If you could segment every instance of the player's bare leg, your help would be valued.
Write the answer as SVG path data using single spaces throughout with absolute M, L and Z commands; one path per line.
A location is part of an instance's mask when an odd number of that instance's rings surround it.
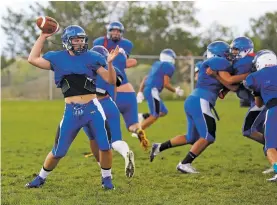
M 30 188 L 37 188 L 41 186 L 45 183 L 46 178 L 57 165 L 60 162 L 58 161 L 62 158 L 57 158 L 52 154 L 52 150 L 47 156 L 44 162 L 43 166 L 40 171 L 39 175 L 31 182 L 26 184 L 25 187 Z
M 110 150 L 99 150 L 99 156 L 100 164 L 102 169 L 110 169 L 112 165 L 112 151 Z
M 191 174 L 200 173 L 191 165 L 194 160 L 212 143 L 203 138 L 199 138 L 192 146 L 189 152 L 185 158 L 184 157 L 183 161 L 178 164 L 176 168 L 181 172 L 184 173 L 193 173 Z
M 269 148 L 267 151 L 267 157 L 269 161 L 273 167 L 275 174 L 272 178 L 268 179 L 268 181 L 275 182 L 277 182 L 277 150 L 274 148 Z
M 208 147 L 211 143 L 210 143 L 205 139 L 203 138 L 201 138 L 197 140 L 192 146 L 190 150 L 190 152 L 191 152 L 198 156 Z
M 253 132 L 252 134 L 251 132 L 250 138 L 254 140 L 259 143 L 264 145 L 265 143 L 264 135 L 262 133 L 258 132 Z
M 95 140 L 90 140 L 90 147 L 91 151 L 93 154 L 96 160 L 100 167 L 100 163 L 99 150 L 98 146 Z
M 51 152 L 49 152 L 44 162 L 43 167 L 48 170 L 52 170 L 51 171 L 56 167 L 59 162 L 59 160 L 62 158 L 57 158 L 52 154 L 52 150 Z
M 141 127 L 143 130 L 147 128 L 153 124 L 153 123 L 157 121 L 158 117 L 155 117 L 151 115 L 141 123 Z

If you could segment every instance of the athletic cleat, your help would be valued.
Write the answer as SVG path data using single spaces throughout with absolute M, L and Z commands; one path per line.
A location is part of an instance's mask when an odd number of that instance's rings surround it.
M 199 173 L 190 163 L 184 164 L 181 163 L 181 162 L 177 165 L 176 169 L 181 172 L 184 173 L 196 174 Z
M 138 138 L 138 135 L 136 133 L 132 133 L 132 135 L 131 136 L 135 138 Z
M 152 162 L 154 160 L 155 156 L 159 154 L 160 153 L 160 149 L 159 151 L 161 144 L 162 143 L 154 143 L 152 146 L 152 148 L 150 154 L 150 162 Z
M 266 180 L 272 182 L 277 182 L 277 174 L 276 174 L 271 178 Z
M 24 186 L 27 188 L 38 188 L 42 186 L 45 182 L 45 179 L 42 178 L 38 175 L 34 180 L 29 183 L 28 183 Z
M 138 116 L 139 123 L 141 123 L 144 119 L 143 114 L 141 113 L 139 113 Z
M 115 189 L 114 185 L 112 183 L 112 178 L 111 177 L 107 177 L 103 178 L 102 176 L 102 188 L 109 190 L 111 190 Z
M 149 142 L 147 138 L 146 137 L 145 131 L 141 129 L 137 129 L 136 132 L 136 133 L 138 136 L 138 138 L 140 141 L 141 146 L 146 150 L 148 149 L 150 143 Z
M 130 178 L 134 176 L 135 170 L 134 154 L 133 151 L 130 150 L 127 154 L 127 156 L 125 158 L 125 175 Z
M 267 169 L 262 172 L 263 174 L 267 174 L 275 172 L 273 171 L 275 170 L 271 167 Z

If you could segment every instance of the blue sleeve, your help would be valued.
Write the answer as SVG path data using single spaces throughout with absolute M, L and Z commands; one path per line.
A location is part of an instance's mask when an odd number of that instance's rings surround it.
M 121 46 L 124 50 L 127 56 L 129 56 L 131 53 L 133 46 L 132 42 L 126 39 L 124 39 Z
M 169 76 L 171 78 L 173 75 L 175 70 L 175 66 L 174 65 L 170 63 L 165 62 L 163 63 L 162 63 L 161 67 L 162 67 L 164 74 L 165 75 Z
M 90 54 L 89 59 L 90 57 L 90 62 L 88 66 L 91 69 L 95 71 L 97 71 L 100 67 L 104 67 L 105 68 L 107 64 L 106 59 L 101 55 L 95 52 L 89 51 L 88 51 Z
M 104 37 L 100 37 L 96 39 L 93 41 L 93 46 L 99 45 L 102 46 L 104 45 Z
M 57 52 L 53 51 L 50 51 L 46 53 L 41 57 L 50 62 L 51 66 L 51 70 L 55 71 L 54 70 L 54 66 L 55 54 Z
M 257 79 L 256 80 L 257 75 L 256 77 L 254 72 L 253 74 L 248 75 L 245 81 L 245 86 L 251 90 L 258 92 L 260 92 L 260 86 Z
M 244 74 L 250 72 L 251 72 L 252 68 L 252 64 L 244 64 L 246 65 L 241 65 L 238 69 L 239 73 L 238 71 L 239 74 Z
M 123 77 L 123 74 L 118 68 L 114 67 L 115 71 L 116 71 L 116 75 L 119 76 Z
M 249 56 L 245 56 L 247 57 L 243 58 L 240 60 L 242 64 L 240 65 L 239 65 L 238 69 L 238 73 L 241 74 L 247 73 L 252 71 L 252 62 L 254 58 L 255 57 Z
M 230 63 L 227 59 L 219 57 L 213 57 L 215 58 L 211 58 L 204 62 L 207 66 L 204 67 L 210 67 L 212 70 L 217 71 L 223 71 L 232 72 L 232 68 Z

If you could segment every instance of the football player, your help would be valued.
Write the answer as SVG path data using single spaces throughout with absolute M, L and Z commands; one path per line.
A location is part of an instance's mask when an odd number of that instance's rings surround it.
M 111 170 L 112 162 L 112 154 L 111 147 L 108 140 L 107 129 L 105 121 L 106 119 L 103 109 L 96 97 L 96 88 L 92 79 L 99 75 L 107 82 L 112 84 L 116 84 L 116 73 L 113 67 L 112 62 L 119 52 L 118 47 L 109 55 L 107 61 L 99 54 L 95 52 L 88 52 L 88 39 L 84 29 L 76 25 L 72 25 L 65 28 L 61 36 L 63 45 L 65 49 L 58 51 L 49 51 L 41 57 L 40 54 L 46 39 L 54 33 L 50 34 L 41 33 L 34 45 L 29 56 L 28 61 L 33 65 L 42 69 L 54 71 L 55 77 L 55 83 L 61 90 L 64 96 L 65 102 L 65 109 L 64 114 L 57 131 L 55 142 L 52 151 L 50 151 L 45 160 L 42 168 L 38 176 L 32 181 L 25 186 L 29 188 L 36 188 L 42 186 L 45 182 L 47 176 L 51 173 L 58 163 L 66 154 L 71 144 L 82 127 L 87 126 L 91 132 L 93 132 L 100 151 L 100 162 L 102 177 L 102 187 L 109 189 L 114 189 L 112 182 Z M 108 63 L 108 71 L 104 68 Z
M 267 109 L 266 113 L 264 137 L 265 137 L 265 146 L 264 148 L 268 159 L 275 173 L 275 175 L 267 181 L 277 182 L 277 136 L 276 138 L 277 128 L 276 124 L 277 120 L 277 82 L 276 78 L 277 74 L 277 58 L 275 54 L 271 51 L 263 50 L 258 52 L 253 62 L 257 71 L 249 75 L 246 79 L 244 83 L 246 87 L 252 89 L 255 94 L 255 103 L 258 107 L 262 107 L 265 105 Z
M 171 49 L 164 49 L 160 54 L 160 60 L 155 62 L 152 66 L 147 76 L 144 77 L 141 83 L 137 96 L 137 102 L 140 103 L 146 98 L 148 106 L 150 113 L 139 114 L 139 118 L 145 119 L 141 123 L 142 129 L 145 129 L 151 125 L 160 117 L 167 115 L 168 111 L 165 105 L 160 97 L 160 93 L 162 92 L 163 88 L 165 88 L 172 92 L 177 94 L 178 96 L 182 96 L 184 92 L 179 86 L 175 88 L 171 85 L 170 80 L 174 73 L 175 69 L 175 62 L 176 56 L 175 52 Z
M 216 133 L 216 123 L 215 118 L 211 111 L 214 107 L 217 99 L 219 90 L 223 88 L 222 83 L 231 90 L 236 90 L 238 86 L 229 85 L 223 81 L 221 82 L 215 78 L 207 74 L 207 67 L 219 73 L 224 72 L 231 72 L 231 67 L 230 63 L 226 58 L 229 54 L 229 50 L 230 48 L 228 44 L 222 41 L 216 41 L 208 45 L 207 50 L 207 59 L 202 64 L 200 68 L 196 87 L 184 103 L 184 108 L 187 118 L 188 130 L 186 134 L 177 136 L 163 143 L 153 143 L 150 155 L 150 161 L 153 161 L 157 155 L 167 149 L 183 145 L 192 144 L 192 147 L 187 155 L 176 167 L 181 173 L 199 173 L 191 164 L 207 147 L 215 141 Z M 216 111 L 215 113 L 217 117 Z
M 140 127 L 138 119 L 138 107 L 136 99 L 136 94 L 134 88 L 128 80 L 125 70 L 127 68 L 134 67 L 138 62 L 134 59 L 129 58 L 132 50 L 133 46 L 132 42 L 125 38 L 123 38 L 124 31 L 124 27 L 121 22 L 116 21 L 112 22 L 108 25 L 107 31 L 107 35 L 96 39 L 93 42 L 93 46 L 100 45 L 105 47 L 109 51 L 113 50 L 116 46 L 120 46 L 120 54 L 116 58 L 113 63 L 115 67 L 116 67 L 122 72 L 123 76 L 123 80 L 121 84 L 117 89 L 117 94 L 115 102 L 118 108 L 124 119 L 126 127 L 130 132 L 135 133 L 144 149 L 147 149 L 149 145 L 149 142 L 143 129 Z

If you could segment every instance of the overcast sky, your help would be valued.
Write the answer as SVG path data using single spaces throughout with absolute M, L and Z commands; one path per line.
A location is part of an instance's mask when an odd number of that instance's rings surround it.
M 277 11 L 277 0 L 273 1 L 262 1 L 264 0 L 256 1 L 251 0 L 245 1 L 246 0 L 232 1 L 204 0 L 201 0 L 196 2 L 196 7 L 200 10 L 196 17 L 199 21 L 202 27 L 201 30 L 203 30 L 209 26 L 212 22 L 216 21 L 223 25 L 234 28 L 237 35 L 243 35 L 243 33 L 249 29 L 249 18 L 257 18 L 267 12 Z M 21 9 L 28 8 L 28 5 L 34 1 L 28 0 L 2 0 L 0 10 L 0 17 L 6 13 L 6 8 L 9 7 L 18 12 Z M 0 36 L 3 43 L 3 38 L 5 39 L 6 37 L 1 28 L 0 31 Z M 48 1 L 39 1 L 46 5 Z

